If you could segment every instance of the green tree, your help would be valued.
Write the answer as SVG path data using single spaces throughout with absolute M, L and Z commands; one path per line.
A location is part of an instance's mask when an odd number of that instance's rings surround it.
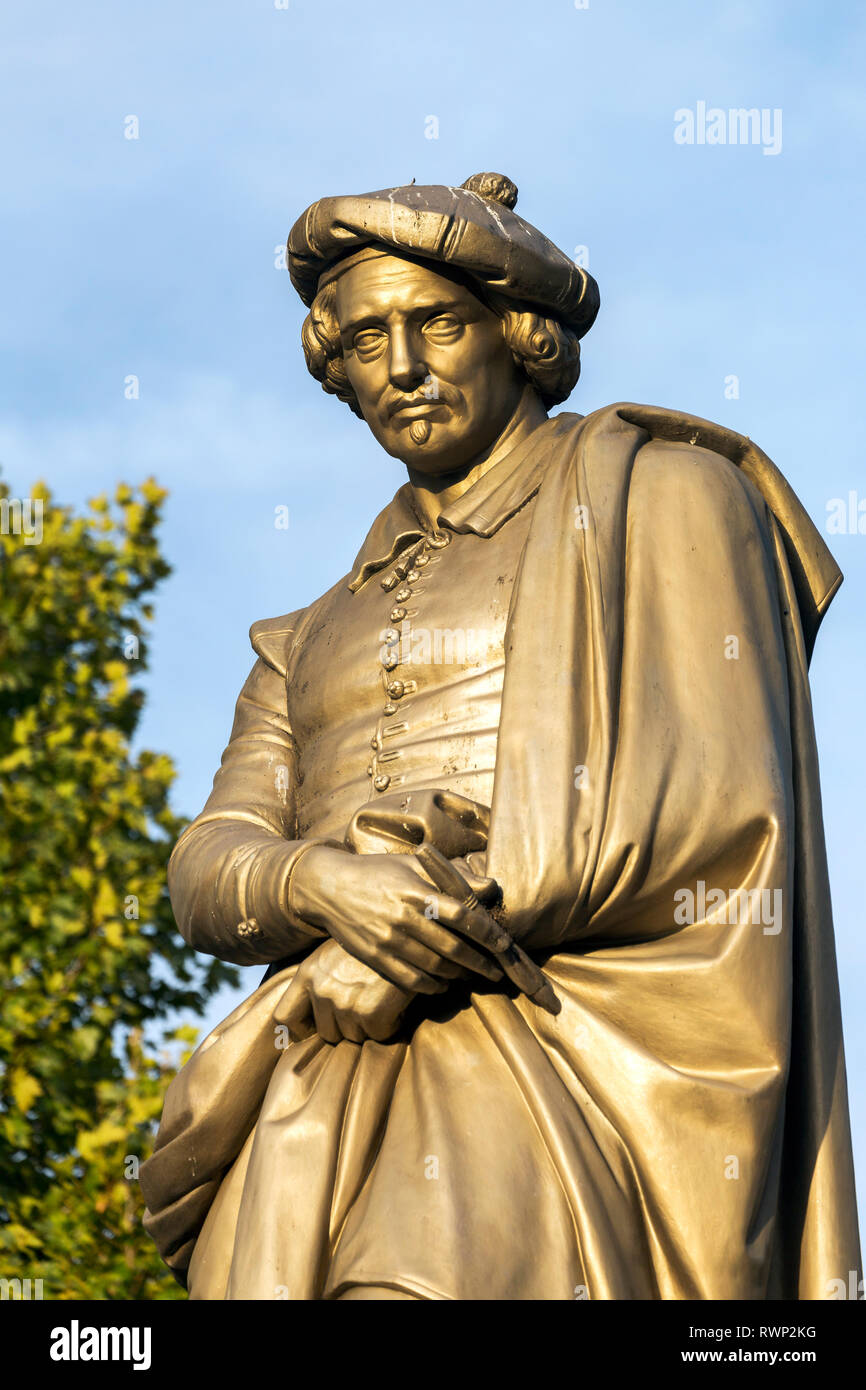
M 196 960 L 177 935 L 165 886 L 167 856 L 184 823 L 168 807 L 174 767 L 164 754 L 130 750 L 145 696 L 134 678 L 146 669 L 151 592 L 169 570 L 158 549 L 157 530 L 165 494 L 151 479 L 136 490 L 121 484 L 112 499 L 96 497 L 83 517 L 55 504 L 43 484 L 34 489 L 27 516 L 0 483 L 0 990 L 0 1277 L 42 1279 L 44 1298 L 170 1298 L 182 1295 L 143 1231 L 136 1161 L 148 1153 L 167 1083 L 196 1034 L 193 1028 L 170 1029 L 169 1019 L 199 1014 L 214 991 L 237 978 L 232 966 Z

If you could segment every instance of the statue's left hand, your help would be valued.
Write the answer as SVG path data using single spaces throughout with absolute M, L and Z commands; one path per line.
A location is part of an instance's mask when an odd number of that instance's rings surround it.
M 394 1034 L 403 1013 L 413 996 L 380 976 L 367 965 L 349 954 L 334 940 L 325 942 L 302 962 L 290 986 L 275 1009 L 274 1020 L 287 1026 L 292 1037 L 298 1040 L 316 1033 L 326 1041 L 335 1044 L 344 1038 L 358 1043 L 369 1039 L 384 1042 Z

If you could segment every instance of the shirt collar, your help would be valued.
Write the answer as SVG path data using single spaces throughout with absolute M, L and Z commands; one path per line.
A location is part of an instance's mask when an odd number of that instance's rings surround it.
M 488 539 L 535 494 L 540 484 L 547 460 L 547 448 L 538 448 L 579 418 L 569 414 L 544 421 L 516 448 L 480 478 L 456 501 L 439 513 L 438 525 L 461 534 L 471 533 Z M 405 483 L 375 520 L 354 562 L 348 583 L 351 592 L 357 592 L 372 575 L 392 562 L 406 547 L 430 532 L 414 509 L 412 485 Z

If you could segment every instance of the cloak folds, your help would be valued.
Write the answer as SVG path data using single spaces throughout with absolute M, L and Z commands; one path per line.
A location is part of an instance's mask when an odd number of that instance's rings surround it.
M 526 445 L 544 464 L 508 619 L 505 678 L 485 870 L 501 881 L 508 924 L 544 966 L 564 1006 L 554 1019 L 524 999 L 482 989 L 456 1007 L 432 1012 L 392 1043 L 274 1045 L 273 1008 L 294 974 L 291 966 L 267 981 L 207 1039 L 170 1087 L 155 1154 L 141 1170 L 148 1228 L 169 1264 L 197 1298 L 330 1298 L 352 1283 L 391 1284 L 426 1298 L 491 1299 L 824 1299 L 860 1265 L 836 964 L 806 663 L 819 624 L 841 577 L 816 530 L 772 462 L 747 440 L 700 419 L 640 406 L 617 405 L 583 419 L 564 413 L 541 426 Z M 684 895 L 700 907 L 693 921 L 675 915 Z M 703 911 L 713 889 L 725 907 Z

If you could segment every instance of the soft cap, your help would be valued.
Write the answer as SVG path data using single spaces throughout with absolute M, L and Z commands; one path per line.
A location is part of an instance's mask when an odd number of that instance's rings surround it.
M 287 242 L 287 263 L 293 285 L 306 305 L 311 305 L 320 285 L 320 276 L 344 258 L 370 245 L 408 253 L 461 270 L 477 280 L 482 287 L 527 304 L 567 325 L 580 337 L 589 330 L 599 309 L 599 293 L 595 279 L 513 210 L 517 197 L 517 186 L 504 175 L 489 172 L 474 175 L 460 187 L 407 185 L 364 194 L 324 198 L 312 204 L 294 225 Z

